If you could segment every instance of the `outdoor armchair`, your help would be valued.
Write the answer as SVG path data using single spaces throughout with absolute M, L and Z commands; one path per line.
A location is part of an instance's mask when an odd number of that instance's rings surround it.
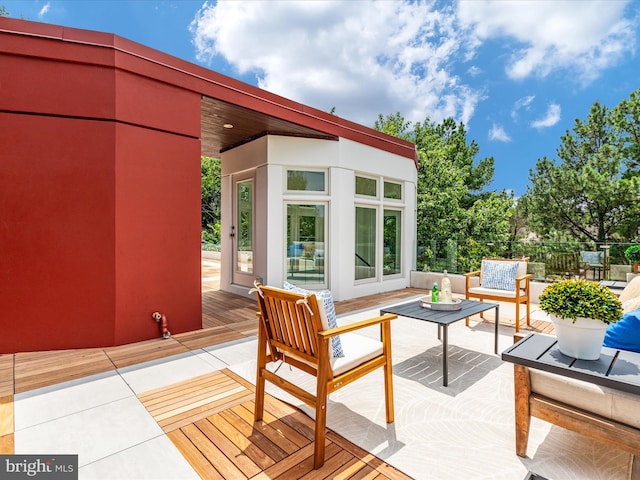
M 531 274 L 527 274 L 528 263 L 526 259 L 513 260 L 509 259 L 482 259 L 481 270 L 465 273 L 465 299 L 473 299 L 515 303 L 515 332 L 519 333 L 520 321 L 520 305 L 524 304 L 526 308 L 526 323 L 530 326 L 530 282 Z M 472 281 L 474 277 L 478 279 L 479 286 L 472 286 Z M 469 318 L 466 318 L 466 325 L 469 326 Z
M 298 293 L 255 283 L 255 289 L 259 310 L 257 314 L 259 318 L 256 389 L 255 402 L 255 421 L 262 420 L 264 407 L 265 381 L 269 381 L 315 409 L 315 428 L 314 469 L 324 465 L 327 395 L 381 367 L 384 369 L 384 385 L 387 423 L 394 422 L 390 321 L 398 316 L 389 314 L 329 329 L 322 301 L 313 293 Z M 314 393 L 305 390 L 267 368 L 267 364 L 276 361 L 286 363 L 316 377 L 316 388 Z M 379 324 L 381 332 L 381 341 L 353 333 L 360 329 Z M 331 338 L 340 337 L 342 356 L 336 356 L 335 345 L 331 345 Z

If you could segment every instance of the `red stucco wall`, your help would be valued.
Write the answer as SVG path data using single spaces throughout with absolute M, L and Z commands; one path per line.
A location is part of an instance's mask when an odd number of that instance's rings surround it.
M 160 336 L 157 325 L 150 317 L 155 309 L 167 315 L 172 334 L 201 328 L 200 245 L 200 94 L 155 79 L 143 59 L 126 59 L 135 63 L 134 72 L 118 68 L 120 57 L 127 54 L 97 46 L 61 44 L 55 40 L 23 36 L 18 39 L 0 33 L 0 223 L 0 353 L 116 345 Z

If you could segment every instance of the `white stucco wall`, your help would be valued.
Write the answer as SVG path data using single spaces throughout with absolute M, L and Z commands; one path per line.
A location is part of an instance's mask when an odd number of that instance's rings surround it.
M 246 293 L 248 285 L 233 285 L 232 244 L 229 234 L 232 217 L 233 185 L 236 180 L 252 176 L 254 180 L 254 276 L 261 276 L 266 284 L 280 286 L 286 278 L 286 202 L 322 202 L 327 204 L 325 213 L 329 219 L 325 237 L 325 272 L 327 284 L 335 299 L 339 300 L 408 287 L 410 283 L 410 271 L 415 268 L 416 198 L 417 170 L 412 160 L 345 139 L 336 141 L 278 136 L 266 136 L 222 154 L 222 257 L 221 288 L 238 293 Z M 402 210 L 402 228 L 403 242 L 401 275 L 355 283 L 355 208 L 357 203 L 382 208 L 382 199 L 355 199 L 355 178 L 356 174 L 378 179 L 380 192 L 382 189 L 381 178 L 403 184 L 403 200 L 391 206 Z M 285 192 L 285 174 L 291 168 L 300 170 L 309 169 L 320 169 L 327 172 L 328 192 Z

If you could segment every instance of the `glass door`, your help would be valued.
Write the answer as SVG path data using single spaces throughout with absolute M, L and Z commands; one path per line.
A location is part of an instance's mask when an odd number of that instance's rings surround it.
M 231 263 L 234 265 L 233 274 L 233 283 L 241 285 L 251 286 L 253 282 L 253 235 L 254 225 L 253 212 L 254 192 L 253 179 L 240 181 L 235 184 L 234 207 L 234 225 L 232 225 L 233 237 L 233 253 L 234 257 Z
M 326 220 L 324 204 L 287 204 L 287 231 L 286 262 L 287 281 L 294 284 L 311 288 L 321 288 L 326 287 L 325 270 L 325 240 Z

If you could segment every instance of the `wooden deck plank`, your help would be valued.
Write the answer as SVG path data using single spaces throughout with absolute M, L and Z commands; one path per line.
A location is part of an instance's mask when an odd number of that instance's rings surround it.
M 247 478 L 242 473 L 227 457 L 217 446 L 213 444 L 195 424 L 190 424 L 181 429 L 183 432 L 204 456 L 225 479 Z
M 14 380 L 16 394 L 30 390 L 113 370 L 114 366 L 102 349 L 83 349 L 81 350 L 70 350 L 41 352 L 19 353 L 15 354 L 15 367 Z
M 13 395 L 8 395 L 6 396 L 0 397 L 0 436 L 3 436 L 14 433 L 14 410 Z
M 264 469 L 264 466 L 260 466 L 253 461 L 251 457 L 247 455 L 247 451 L 252 444 L 247 440 L 239 445 L 226 435 L 221 432 L 209 419 L 203 419 L 194 424 L 223 452 L 230 461 L 248 478 L 254 476 Z
M 139 394 L 138 398 L 149 412 L 159 424 L 166 433 L 212 415 L 216 413 L 253 398 L 254 392 L 228 376 L 222 371 L 217 371 L 168 386 Z
M 291 454 L 300 448 L 296 443 L 292 442 L 279 432 L 269 425 L 259 422 L 254 422 L 252 418 L 248 423 L 242 416 L 238 415 L 231 409 L 220 412 L 220 417 L 231 425 L 243 435 L 249 438 L 258 433 L 266 438 L 272 443 L 287 454 Z
M 4 354 L 0 356 L 0 397 L 14 394 L 14 354 Z
M 14 448 L 14 435 L 15 434 L 11 433 L 6 435 L 0 436 L 0 454 L 10 455 L 15 453 Z
M 275 461 L 280 461 L 288 456 L 286 452 L 278 445 L 274 444 L 270 439 L 263 435 L 259 430 L 251 428 L 247 431 L 239 431 L 235 426 L 223 418 L 221 414 L 209 417 L 210 421 L 233 442 L 240 447 L 246 441 L 254 445 L 267 455 L 267 456 Z
M 275 417 L 266 409 L 263 413 L 263 420 L 253 427 L 258 428 L 266 428 L 267 425 L 279 435 L 287 439 L 295 444 L 299 447 L 303 447 L 309 443 L 309 439 L 290 427 L 279 419 Z M 242 404 L 234 407 L 233 406 L 232 411 L 239 416 L 244 419 L 247 423 L 252 424 L 254 420 L 254 414 L 255 404 L 252 402 L 246 402 Z
M 260 468 L 260 472 L 256 472 L 251 476 L 255 476 L 265 469 L 276 463 L 272 456 L 268 454 L 268 449 L 261 448 L 260 443 L 262 442 L 254 442 L 250 435 L 246 437 L 241 436 L 231 429 L 223 428 L 221 431 L 216 425 L 221 425 L 216 415 L 208 418 L 207 421 L 212 422 L 212 426 L 233 445 L 233 449 L 237 449 L 243 452 L 254 464 Z M 227 435 L 229 431 L 233 432 L 231 436 Z
M 176 430 L 167 434 L 174 444 L 185 458 L 202 479 L 221 480 L 225 480 L 223 476 L 216 470 L 203 454 L 191 440 L 191 439 L 180 430 Z
M 174 338 L 158 338 L 128 345 L 106 348 L 105 352 L 117 368 L 122 368 L 146 362 L 160 359 L 189 352 L 189 348 L 182 344 Z

